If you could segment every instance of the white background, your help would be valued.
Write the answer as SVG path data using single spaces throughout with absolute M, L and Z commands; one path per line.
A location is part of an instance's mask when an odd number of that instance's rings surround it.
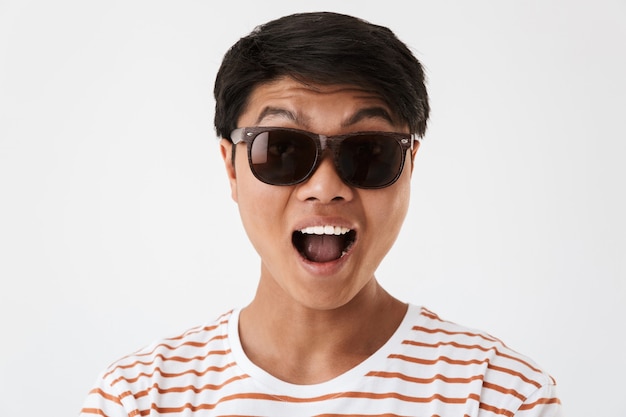
M 229 193 L 212 124 L 214 75 L 226 49 L 257 24 L 295 11 L 328 10 L 350 13 L 392 28 L 414 51 L 427 68 L 433 111 L 429 131 L 417 159 L 410 213 L 397 244 L 379 270 L 379 281 L 401 299 L 428 307 L 447 319 L 486 330 L 542 364 L 557 380 L 567 416 L 626 416 L 623 399 L 626 386 L 626 260 L 625 182 L 626 132 L 626 1 L 320 1 L 299 5 L 293 1 L 54 1 L 0 0 L 0 416 L 76 415 L 97 374 L 112 361 L 160 337 L 173 335 L 250 301 L 258 273 L 258 259 L 248 243 Z

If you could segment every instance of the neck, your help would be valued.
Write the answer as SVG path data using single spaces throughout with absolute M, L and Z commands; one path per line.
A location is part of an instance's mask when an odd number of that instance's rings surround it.
M 347 371 L 369 357 L 389 339 L 400 323 L 406 312 L 407 306 L 390 295 L 373 279 L 352 299 L 344 305 L 330 309 L 316 309 L 282 299 L 274 289 L 266 293 L 261 281 L 253 302 L 241 312 L 239 328 L 241 342 L 245 352 L 254 363 L 276 377 L 285 381 L 300 384 L 318 383 L 331 379 Z

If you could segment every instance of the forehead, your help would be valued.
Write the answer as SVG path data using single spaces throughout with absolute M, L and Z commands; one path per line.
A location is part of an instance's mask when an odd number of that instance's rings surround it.
M 239 125 L 269 125 L 275 122 L 284 122 L 288 119 L 299 127 L 309 127 L 322 121 L 341 125 L 362 120 L 377 120 L 386 124 L 390 127 L 398 127 L 402 126 L 385 101 L 378 93 L 356 85 L 326 85 L 300 82 L 290 78 L 286 77 L 256 86 L 250 95 L 246 106 L 239 119 Z

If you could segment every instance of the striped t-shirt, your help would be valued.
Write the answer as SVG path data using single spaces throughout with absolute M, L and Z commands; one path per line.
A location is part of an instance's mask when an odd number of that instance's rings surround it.
M 508 348 L 501 342 L 485 333 L 465 328 L 444 320 L 426 309 L 411 305 L 400 326 L 386 344 L 365 361 L 343 374 L 329 381 L 311 385 L 296 385 L 277 379 L 252 363 L 243 351 L 238 334 L 239 309 L 229 312 L 208 325 L 191 329 L 180 336 L 159 341 L 112 364 L 99 378 L 96 387 L 88 394 L 81 416 L 236 416 L 397 416 L 444 417 L 490 416 L 544 417 L 561 415 L 560 403 L 556 395 L 554 380 L 529 359 Z

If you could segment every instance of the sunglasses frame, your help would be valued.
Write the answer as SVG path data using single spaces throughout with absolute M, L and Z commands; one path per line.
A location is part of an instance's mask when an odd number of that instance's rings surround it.
M 248 163 L 253 174 L 258 180 L 269 185 L 282 186 L 296 185 L 309 179 L 321 163 L 324 150 L 329 149 L 332 153 L 334 166 L 339 176 L 344 183 L 357 188 L 368 189 L 385 188 L 395 183 L 402 173 L 405 163 L 407 150 L 413 150 L 415 141 L 421 141 L 416 134 L 381 131 L 361 131 L 338 135 L 327 136 L 293 128 L 257 126 L 255 127 L 243 127 L 235 129 L 231 132 L 230 138 L 234 145 L 232 149 L 232 162 L 234 166 L 235 146 L 244 141 L 247 145 Z M 305 176 L 299 180 L 285 183 L 272 183 L 260 177 L 254 168 L 252 157 L 252 144 L 259 134 L 274 131 L 292 132 L 312 138 L 316 146 L 315 161 Z M 363 186 L 352 183 L 343 178 L 339 166 L 339 151 L 341 143 L 344 139 L 361 136 L 371 136 L 379 135 L 396 141 L 402 150 L 400 166 L 393 179 L 384 184 L 375 186 Z

